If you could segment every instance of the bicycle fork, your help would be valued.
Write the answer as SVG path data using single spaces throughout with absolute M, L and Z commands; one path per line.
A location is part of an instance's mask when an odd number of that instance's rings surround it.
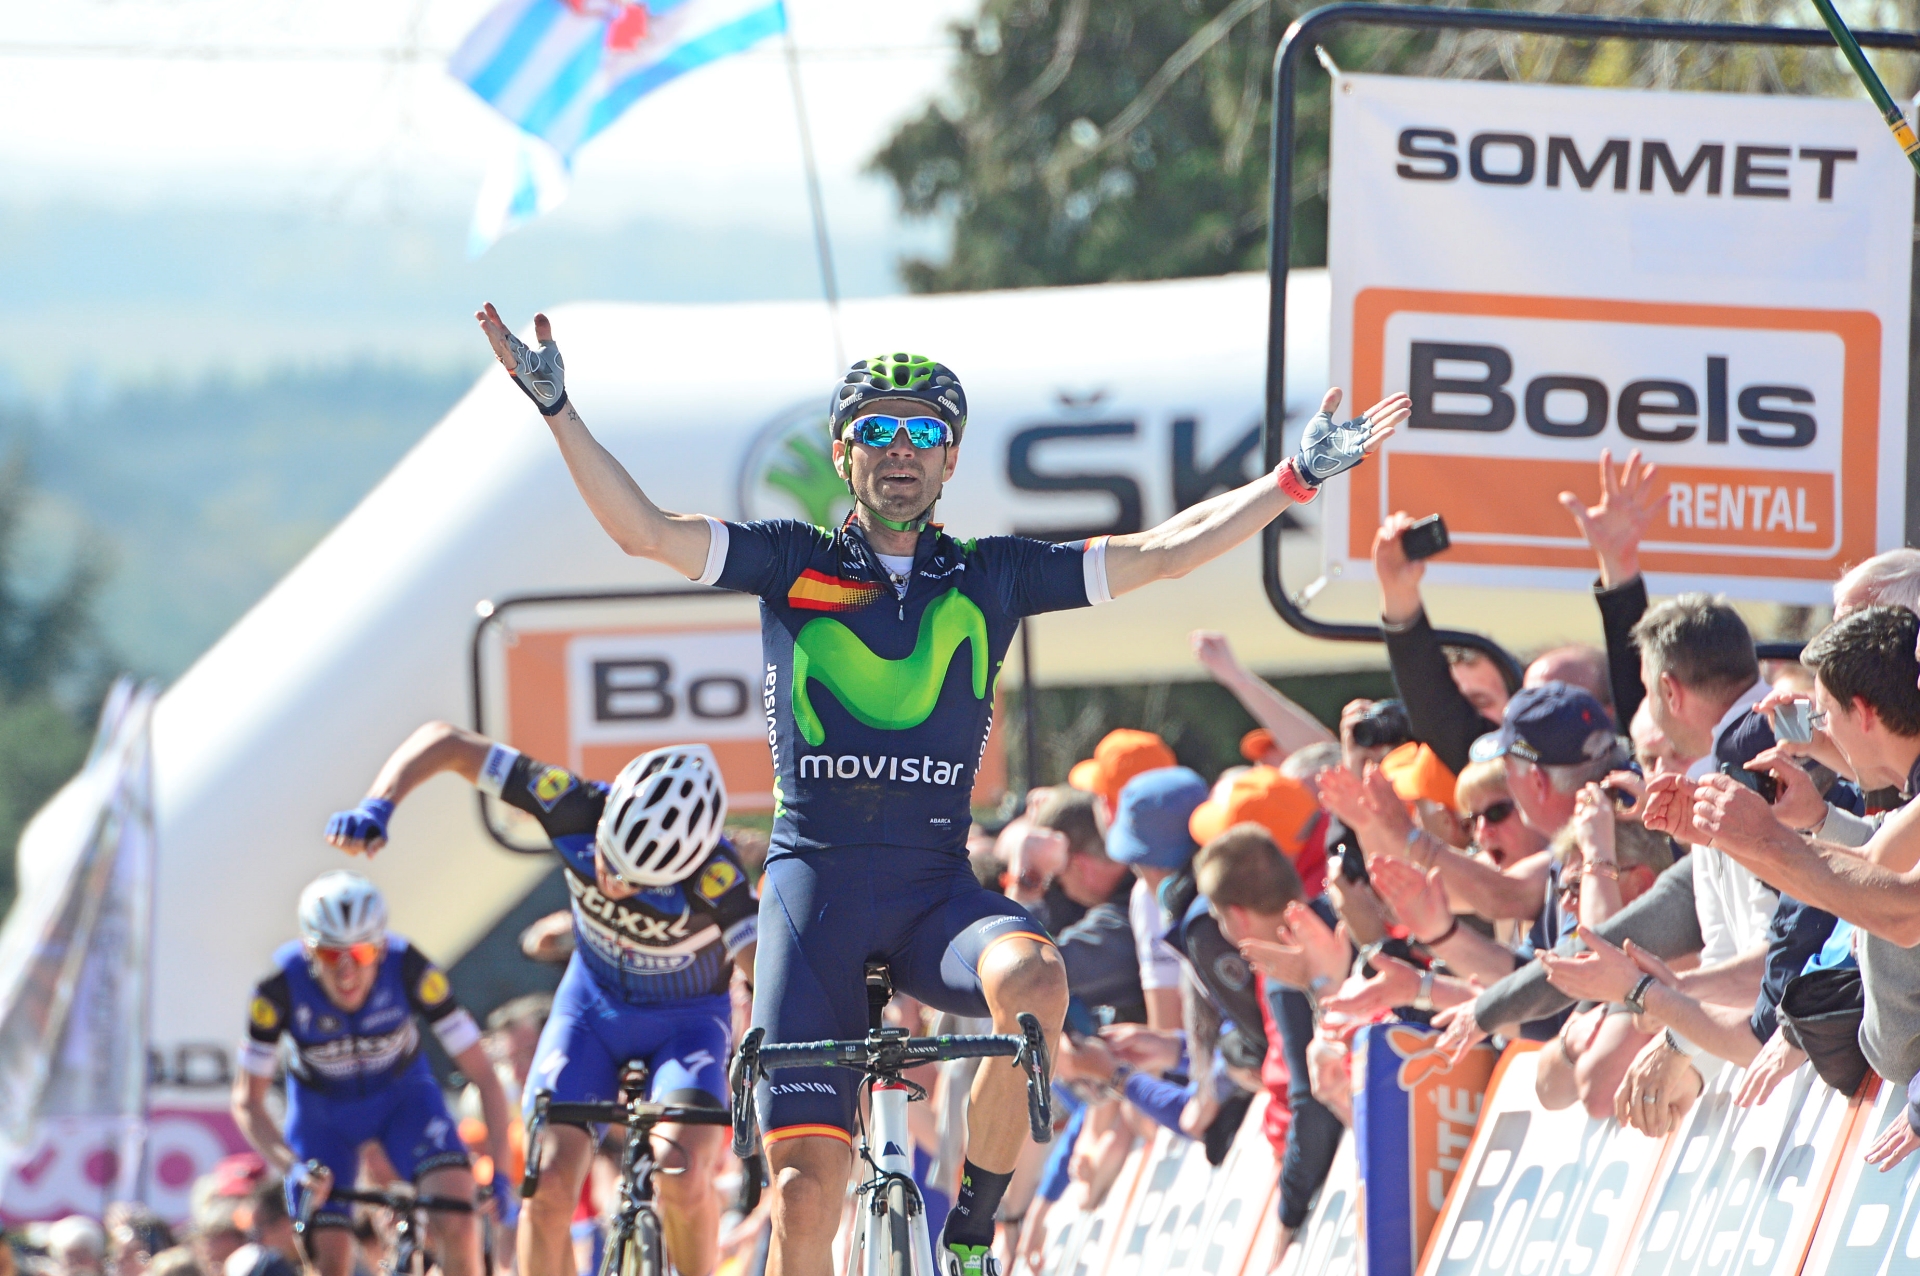
M 908 1121 L 908 1106 L 913 1088 L 903 1081 L 879 1079 L 871 1085 L 870 1118 L 857 1151 L 857 1172 L 870 1173 L 857 1196 L 854 1232 L 848 1252 L 847 1276 L 936 1276 L 930 1265 L 933 1259 L 925 1205 L 913 1176 L 913 1148 Z

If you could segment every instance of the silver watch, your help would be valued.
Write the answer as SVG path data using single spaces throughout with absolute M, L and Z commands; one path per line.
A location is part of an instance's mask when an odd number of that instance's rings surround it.
M 1432 993 L 1436 975 L 1430 967 L 1422 971 L 1413 1005 L 1414 1009 L 1425 1012 L 1433 1010 Z

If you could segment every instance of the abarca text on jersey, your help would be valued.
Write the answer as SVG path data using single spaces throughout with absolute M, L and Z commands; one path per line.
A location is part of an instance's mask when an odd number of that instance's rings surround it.
M 756 941 L 757 901 L 743 864 L 724 838 L 686 880 L 667 887 L 644 889 L 618 901 L 599 891 L 595 870 L 595 832 L 608 795 L 607 785 L 531 759 L 499 743 L 489 750 L 476 787 L 535 817 L 562 860 L 571 899 L 577 959 L 612 1000 L 647 1006 L 728 992 L 731 956 Z
M 862 845 L 964 851 L 973 785 L 991 726 L 994 682 L 1019 621 L 1024 616 L 1108 601 L 1104 539 L 1068 546 L 1008 535 L 960 542 L 934 527 L 921 532 L 908 575 L 897 585 L 856 523 L 830 531 L 792 520 L 729 524 L 709 519 L 713 539 L 702 582 L 761 597 L 763 642 L 762 698 L 773 756 L 777 804 L 771 855 Z
M 474 1046 L 482 1034 L 472 1017 L 453 997 L 447 976 L 404 937 L 389 933 L 386 952 L 367 997 L 356 1011 L 346 1011 L 336 1005 L 313 975 L 301 941 L 285 943 L 273 955 L 274 973 L 256 986 L 249 1009 L 248 1036 L 240 1057 L 241 1067 L 253 1076 L 273 1077 L 281 1038 L 288 1040 L 287 1072 L 301 1086 L 333 1096 L 358 1097 L 378 1091 L 404 1075 L 417 1062 L 423 1069 L 416 1015 L 430 1023 L 450 1056 Z

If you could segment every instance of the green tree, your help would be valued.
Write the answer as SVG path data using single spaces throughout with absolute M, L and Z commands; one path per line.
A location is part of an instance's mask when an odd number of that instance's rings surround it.
M 899 128 L 872 160 L 871 169 L 888 177 L 907 216 L 949 221 L 953 232 L 946 260 L 903 260 L 902 279 L 916 293 L 1219 274 L 1266 267 L 1272 62 L 1285 26 L 1314 4 L 1289 0 L 985 0 L 976 19 L 953 27 L 960 55 L 942 97 Z M 1466 33 L 1450 35 L 1347 27 L 1327 42 L 1326 51 L 1344 69 L 1520 82 L 1861 96 L 1837 53 Z M 1329 111 L 1326 74 L 1308 58 L 1298 89 L 1291 257 L 1296 266 L 1324 263 Z M 1809 25 L 1814 20 L 1801 0 L 1518 0 L 1489 6 L 1715 22 Z M 1850 19 L 1866 26 L 1914 23 L 1916 0 L 1878 0 L 1847 6 Z M 1916 87 L 1913 60 L 1886 58 L 1881 68 L 1896 98 Z
M 65 571 L 40 582 L 29 565 L 46 556 L 43 547 L 29 544 L 23 521 L 35 495 L 25 449 L 17 447 L 0 467 L 0 914 L 10 907 L 17 890 L 16 857 L 19 835 L 32 815 L 79 767 L 91 742 L 90 717 L 99 700 L 107 661 L 94 627 L 94 600 L 105 571 L 105 553 L 91 536 L 85 537 Z

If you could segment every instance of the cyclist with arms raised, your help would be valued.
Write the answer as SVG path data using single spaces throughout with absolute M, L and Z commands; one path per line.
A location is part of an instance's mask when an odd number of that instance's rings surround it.
M 1018 905 L 977 885 L 965 856 L 971 788 L 990 725 L 993 680 L 1021 616 L 1099 603 L 1161 578 L 1183 575 L 1254 535 L 1293 501 L 1310 500 L 1323 480 L 1356 465 L 1409 414 L 1405 396 L 1392 396 L 1352 423 L 1331 421 L 1340 393 L 1330 391 L 1297 456 L 1254 482 L 1197 504 L 1151 531 L 1063 546 L 1015 536 L 956 541 L 928 521 L 955 469 L 968 409 L 960 383 L 944 365 L 904 353 L 857 362 L 829 400 L 833 464 L 855 499 L 853 514 L 836 530 L 790 521 L 739 523 L 660 510 L 589 432 L 566 396 L 562 363 L 545 316 L 535 318 L 536 351 L 513 337 L 490 305 L 476 315 L 501 363 L 544 415 L 590 511 L 625 552 L 656 560 L 697 581 L 761 597 L 766 707 L 778 803 L 763 892 L 755 1019 L 771 1044 L 865 1035 L 864 960 L 886 956 L 900 989 L 940 1009 L 993 1017 L 996 1032 L 1016 1033 L 1019 1012 L 1035 1013 L 1055 1042 L 1068 999 L 1063 966 L 1043 931 Z M 774 1196 L 770 1276 L 826 1276 L 851 1166 L 850 1137 L 857 1095 L 850 1072 L 783 1070 L 760 1093 Z M 986 1066 L 975 1083 L 962 1185 L 937 1247 L 942 1274 L 990 1274 L 993 1214 L 1027 1134 L 1023 1072 Z
M 758 908 L 745 868 L 721 834 L 727 807 L 717 765 L 704 744 L 655 749 L 630 760 L 610 786 L 540 762 L 469 731 L 436 721 L 416 730 L 387 760 L 360 806 L 331 818 L 326 838 L 343 851 L 372 855 L 384 847 L 394 807 L 425 780 L 449 771 L 538 821 L 561 859 L 571 900 L 576 943 L 539 1042 L 522 1101 L 528 1114 L 542 1089 L 559 1102 L 615 1101 L 620 1069 L 630 1060 L 647 1064 L 653 1101 L 686 1106 L 725 1107 L 730 1036 L 730 961 L 751 974 Z M 725 1128 L 674 1123 L 659 1126 L 661 1164 L 681 1171 L 656 1179 L 667 1252 L 682 1276 L 708 1276 L 716 1262 L 720 1205 L 712 1183 L 722 1163 Z M 583 1127 L 549 1123 L 537 1150 L 542 1174 L 517 1240 L 522 1276 L 573 1276 L 570 1225 L 593 1152 L 594 1137 Z
M 298 909 L 301 936 L 274 953 L 274 972 L 254 988 L 233 1099 L 233 1116 L 247 1140 L 286 1181 L 289 1210 L 298 1213 L 307 1190 L 322 1201 L 311 1218 L 307 1249 L 321 1276 L 349 1276 L 354 1266 L 353 1222 L 349 1207 L 323 1199 L 334 1184 L 351 1187 L 358 1174 L 361 1144 L 376 1139 L 399 1176 L 427 1195 L 474 1201 L 475 1185 L 457 1129 L 421 1049 L 417 1019 L 426 1019 L 453 1060 L 479 1088 L 493 1162 L 505 1165 L 510 1114 L 505 1094 L 482 1046 L 480 1027 L 452 995 L 446 975 L 407 940 L 388 931 L 386 903 L 374 885 L 356 874 L 334 871 L 314 880 L 302 894 Z M 481 1258 L 473 1214 L 431 1211 L 428 1238 L 446 1276 L 481 1276 Z M 285 1135 L 265 1105 L 284 1037 L 289 1041 Z

